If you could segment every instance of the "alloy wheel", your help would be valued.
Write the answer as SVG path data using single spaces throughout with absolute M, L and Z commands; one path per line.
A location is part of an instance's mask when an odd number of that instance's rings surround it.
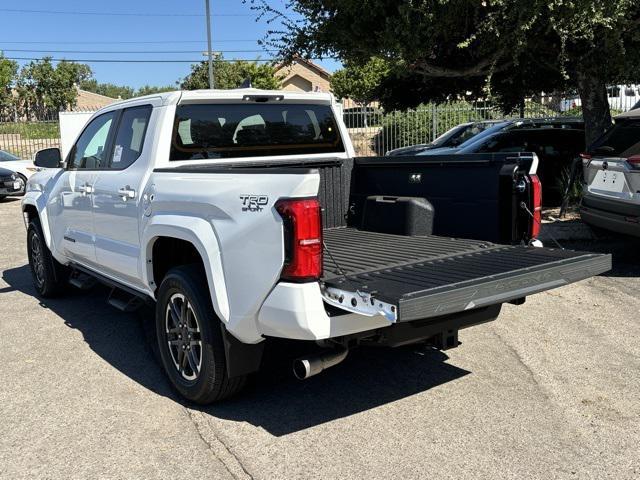
M 201 331 L 198 319 L 188 299 L 181 293 L 175 293 L 169 298 L 165 314 L 165 330 L 168 347 L 174 366 L 184 379 L 191 382 L 197 380 L 202 367 L 202 340 Z

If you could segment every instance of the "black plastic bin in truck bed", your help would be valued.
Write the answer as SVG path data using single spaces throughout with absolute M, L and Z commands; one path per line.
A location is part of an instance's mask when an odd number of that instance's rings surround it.
M 422 319 L 516 300 L 532 294 L 558 287 L 599 274 L 611 268 L 611 256 L 557 249 L 498 245 L 487 242 L 431 236 L 412 237 L 361 231 L 351 228 L 325 229 L 324 285 L 348 291 L 358 290 L 397 307 L 398 322 Z

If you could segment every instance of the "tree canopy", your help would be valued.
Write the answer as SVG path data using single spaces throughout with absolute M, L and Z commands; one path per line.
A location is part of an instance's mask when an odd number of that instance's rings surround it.
M 12 85 L 18 70 L 18 65 L 15 61 L 4 58 L 4 56 L 0 51 L 0 118 L 6 117 L 8 115 L 8 111 L 13 102 L 12 93 Z
M 385 82 L 384 95 L 387 100 L 408 106 L 469 91 L 476 95 L 495 95 L 507 108 L 514 108 L 525 95 L 567 89 L 577 89 L 582 100 L 588 140 L 599 134 L 611 122 L 606 92 L 607 83 L 640 83 L 640 72 L 637 67 L 640 56 L 640 2 L 633 0 L 400 0 L 291 0 L 295 18 L 273 7 L 266 0 L 250 0 L 254 8 L 271 20 L 277 17 L 284 28 L 269 33 L 267 44 L 277 47 L 285 58 L 336 56 L 346 61 L 363 65 L 373 57 L 383 58 L 390 63 L 389 80 Z
M 55 67 L 52 63 L 50 57 L 46 57 L 40 60 L 31 62 L 22 67 L 15 82 L 15 87 L 18 101 L 17 105 L 22 115 L 39 118 L 74 105 L 77 97 L 77 86 L 91 77 L 92 73 L 88 65 L 65 61 L 59 61 Z
M 337 71 L 332 75 L 331 82 L 331 88 L 334 94 L 339 98 L 349 98 L 359 103 L 365 104 L 374 100 L 379 93 L 379 88 L 384 78 L 388 75 L 389 67 L 386 61 L 375 57 L 363 64 L 349 62 L 345 62 L 345 67 Z
M 246 61 L 226 61 L 219 55 L 214 61 L 213 69 L 214 69 L 215 88 L 220 89 L 231 89 L 240 87 L 245 80 L 250 78 L 254 88 L 267 89 L 276 89 L 280 88 L 280 81 L 277 77 L 275 67 L 270 64 Z M 208 63 L 204 61 L 191 66 L 191 73 L 181 81 L 180 86 L 184 90 L 205 89 L 209 88 L 208 73 Z

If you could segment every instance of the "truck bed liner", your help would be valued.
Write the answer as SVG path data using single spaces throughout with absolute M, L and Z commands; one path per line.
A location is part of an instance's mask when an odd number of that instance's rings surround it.
M 327 286 L 351 291 L 356 290 L 371 294 L 374 298 L 397 306 L 399 321 L 421 319 L 518 299 L 528 295 L 578 281 L 611 269 L 611 256 L 556 249 L 498 245 L 487 242 L 430 236 L 409 237 L 361 231 L 349 228 L 325 229 L 324 243 L 326 248 L 324 282 Z

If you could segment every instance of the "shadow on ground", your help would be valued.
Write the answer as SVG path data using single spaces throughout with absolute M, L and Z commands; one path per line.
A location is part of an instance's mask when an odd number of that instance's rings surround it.
M 597 240 L 581 241 L 564 241 L 560 242 L 563 247 L 568 249 L 584 251 L 596 253 L 608 253 L 612 255 L 613 267 L 609 272 L 605 272 L 602 276 L 611 277 L 640 277 L 640 238 L 611 233 L 612 232 L 596 231 Z M 548 242 L 546 246 L 552 246 Z
M 213 416 L 240 422 L 248 422 L 278 436 L 298 431 L 395 401 L 462 377 L 470 372 L 445 363 L 448 358 L 444 353 L 424 347 L 407 347 L 395 349 L 362 348 L 352 351 L 345 362 L 318 376 L 302 382 L 295 379 L 291 372 L 291 360 L 304 353 L 301 342 L 273 341 L 266 350 L 262 371 L 254 377 L 247 390 L 236 398 L 209 407 L 194 407 Z M 154 353 L 153 316 L 151 310 L 137 315 L 118 312 L 106 304 L 107 290 L 99 286 L 88 292 L 76 291 L 61 299 L 42 299 L 40 305 L 58 315 L 68 327 L 81 331 L 84 339 L 94 352 L 118 370 L 151 391 L 170 398 L 180 403 L 185 403 L 172 390 Z M 9 285 L 0 292 L 19 291 L 31 296 L 35 294 L 28 265 L 3 271 L 3 279 Z

